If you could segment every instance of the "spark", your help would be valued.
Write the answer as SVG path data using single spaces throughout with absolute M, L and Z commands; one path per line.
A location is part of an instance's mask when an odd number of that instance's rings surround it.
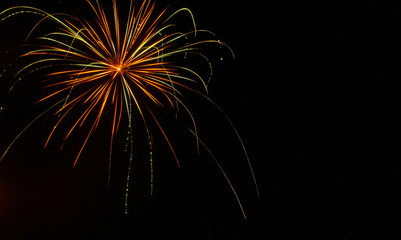
M 40 97 L 35 104 L 53 102 L 52 106 L 34 118 L 14 139 L 1 156 L 1 161 L 15 141 L 31 126 L 41 118 L 51 112 L 57 120 L 47 138 L 45 148 L 57 132 L 62 132 L 62 126 L 68 126 L 64 133 L 64 142 L 68 141 L 71 134 L 79 128 L 86 126 L 88 130 L 73 163 L 74 168 L 90 138 L 107 112 L 111 112 L 112 122 L 110 131 L 109 170 L 108 182 L 110 186 L 110 171 L 112 164 L 113 142 L 123 117 L 128 120 L 128 131 L 126 151 L 130 153 L 125 194 L 125 212 L 128 212 L 128 201 L 129 185 L 133 162 L 133 129 L 134 119 L 141 121 L 146 130 L 149 151 L 151 195 L 154 189 L 153 144 L 152 131 L 158 130 L 169 147 L 178 167 L 180 167 L 180 162 L 162 123 L 156 113 L 155 108 L 177 113 L 181 109 L 191 118 L 191 126 L 185 126 L 195 138 L 198 151 L 201 144 L 209 152 L 232 190 L 245 217 L 245 213 L 237 194 L 228 177 L 210 150 L 199 137 L 195 119 L 189 107 L 184 101 L 184 92 L 189 91 L 207 99 L 226 116 L 222 110 L 207 96 L 208 86 L 212 71 L 211 63 L 206 56 L 199 52 L 202 46 L 216 44 L 219 48 L 223 46 L 234 56 L 232 50 L 225 44 L 219 40 L 214 39 L 214 34 L 207 30 L 197 29 L 192 12 L 186 8 L 182 8 L 168 15 L 168 8 L 156 13 L 155 3 L 150 0 L 144 0 L 139 4 L 135 4 L 131 0 L 126 19 L 120 17 L 117 1 L 114 0 L 111 17 L 106 12 L 99 1 L 86 0 L 95 19 L 83 19 L 62 13 L 52 14 L 37 8 L 26 6 L 11 7 L 0 13 L 1 21 L 20 14 L 33 14 L 41 17 L 27 36 L 27 41 L 46 20 L 57 26 L 57 30 L 37 37 L 40 44 L 31 45 L 31 49 L 21 55 L 19 59 L 26 59 L 27 63 L 20 67 L 15 75 L 16 85 L 34 72 L 43 74 L 43 78 L 40 82 L 46 91 L 46 95 Z M 187 58 L 190 54 L 201 56 L 210 68 L 210 75 L 207 82 L 194 70 L 181 65 L 176 61 L 177 57 Z M 193 26 L 192 30 L 182 31 L 172 21 L 177 14 L 187 14 Z M 257 183 L 244 145 L 236 129 L 227 116 L 243 149 L 250 168 L 258 194 Z M 204 37 L 195 41 L 199 36 Z M 196 90 L 194 85 L 201 90 Z

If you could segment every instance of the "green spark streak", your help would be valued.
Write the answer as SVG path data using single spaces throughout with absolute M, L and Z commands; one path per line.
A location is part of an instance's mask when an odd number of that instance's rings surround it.
M 126 181 L 125 197 L 125 201 L 124 206 L 125 204 L 125 209 L 124 211 L 125 215 L 128 215 L 128 205 L 129 189 L 129 185 L 131 173 L 133 158 L 133 145 L 132 126 L 131 109 L 132 111 L 131 101 L 129 104 L 129 121 L 128 132 L 127 141 L 130 141 L 130 152 L 129 163 Z
M 149 154 L 150 172 L 150 193 L 151 197 L 153 195 L 154 185 L 154 179 L 153 175 L 154 171 L 153 164 L 153 142 L 152 137 L 147 127 L 148 139 L 149 143 Z

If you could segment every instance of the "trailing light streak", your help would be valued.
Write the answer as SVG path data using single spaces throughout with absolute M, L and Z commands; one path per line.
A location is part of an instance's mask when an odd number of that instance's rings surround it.
M 125 209 L 124 209 L 126 216 L 128 213 L 128 205 L 129 189 L 129 185 L 131 176 L 133 159 L 133 143 L 132 126 L 132 122 L 131 113 L 129 116 L 129 122 L 127 138 L 127 144 L 129 141 L 130 146 L 130 150 L 129 161 L 127 176 L 126 181 L 125 198 L 125 202 L 124 205 Z M 130 103 L 129 108 L 130 114 L 132 109 L 132 108 Z M 109 175 L 110 177 L 110 172 Z
M 46 141 L 46 146 L 62 125 L 70 123 L 64 137 L 67 142 L 71 133 L 89 123 L 87 134 L 72 165 L 76 165 L 90 137 L 97 129 L 102 118 L 110 111 L 113 118 L 110 134 L 109 167 L 108 182 L 109 186 L 114 136 L 118 132 L 123 115 L 128 119 L 127 152 L 129 144 L 129 163 L 126 181 L 125 200 L 125 212 L 128 213 L 128 201 L 129 185 L 133 161 L 133 116 L 137 115 L 145 127 L 149 148 L 151 194 L 153 194 L 153 141 L 151 130 L 158 129 L 169 147 L 178 167 L 180 163 L 167 134 L 155 113 L 155 109 L 174 110 L 177 116 L 179 108 L 183 108 L 192 121 L 192 126 L 187 128 L 195 137 L 198 151 L 201 144 L 212 157 L 231 188 L 245 217 L 245 213 L 238 196 L 227 175 L 220 164 L 198 135 L 196 122 L 189 108 L 183 101 L 183 91 L 190 91 L 206 99 L 224 115 L 232 126 L 240 142 L 253 177 L 257 193 L 259 195 L 256 179 L 244 145 L 237 131 L 229 118 L 206 94 L 212 71 L 211 64 L 207 57 L 198 51 L 202 45 L 215 44 L 226 47 L 234 56 L 230 48 L 219 40 L 209 39 L 215 35 L 207 30 L 198 30 L 190 9 L 182 8 L 167 16 L 167 8 L 156 14 L 155 4 L 148 0 L 144 0 L 136 7 L 131 0 L 126 21 L 120 18 L 117 0 L 113 1 L 112 17 L 107 16 L 100 2 L 87 0 L 95 19 L 81 19 L 65 14 L 52 14 L 37 8 L 26 6 L 11 7 L 0 13 L 1 21 L 19 14 L 34 14 L 41 17 L 27 36 L 27 40 L 43 22 L 48 21 L 55 23 L 58 30 L 38 37 L 40 44 L 20 56 L 21 59 L 27 59 L 28 63 L 20 68 L 15 75 L 18 83 L 22 78 L 37 72 L 45 72 L 45 78 L 41 83 L 48 92 L 35 103 L 55 101 L 54 105 L 36 117 L 17 135 L 1 156 L 0 162 L 14 143 L 32 124 L 52 110 L 57 120 Z M 209 80 L 205 81 L 196 71 L 178 64 L 176 60 L 180 56 L 186 59 L 188 54 L 198 55 L 208 63 L 210 70 Z M 176 15 L 182 13 L 188 13 L 194 29 L 183 33 L 171 22 Z M 203 34 L 209 38 L 192 42 L 188 41 Z M 195 90 L 191 85 L 198 85 L 202 90 Z M 76 120 L 69 121 L 72 117 Z

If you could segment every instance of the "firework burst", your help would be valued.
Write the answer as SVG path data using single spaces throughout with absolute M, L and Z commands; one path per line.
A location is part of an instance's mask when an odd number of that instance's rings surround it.
M 27 62 L 17 72 L 14 78 L 24 80 L 28 75 L 45 73 L 40 84 L 48 90 L 46 96 L 41 96 L 37 103 L 50 103 L 51 107 L 40 113 L 13 139 L 0 158 L 2 160 L 16 140 L 33 124 L 45 115 L 51 114 L 57 119 L 47 138 L 46 146 L 63 124 L 69 124 L 64 138 L 66 142 L 72 132 L 85 124 L 89 130 L 84 138 L 73 164 L 75 167 L 89 139 L 106 113 L 111 113 L 112 121 L 110 132 L 109 172 L 111 168 L 113 141 L 124 117 L 128 120 L 128 140 L 131 150 L 126 189 L 126 212 L 127 210 L 128 187 L 133 157 L 133 117 L 139 116 L 146 130 L 151 170 L 151 189 L 153 189 L 152 131 L 158 130 L 168 145 L 179 168 L 180 164 L 171 142 L 155 112 L 155 109 L 183 110 L 191 119 L 191 127 L 186 127 L 195 138 L 198 150 L 201 145 L 208 151 L 229 184 L 238 202 L 242 212 L 246 216 L 238 196 L 225 172 L 210 150 L 198 136 L 196 122 L 189 107 L 185 103 L 183 99 L 184 92 L 192 92 L 206 99 L 223 114 L 232 126 L 232 123 L 220 108 L 207 97 L 207 88 L 208 82 L 193 70 L 178 63 L 177 59 L 182 58 L 189 54 L 196 54 L 211 65 L 208 59 L 199 50 L 202 45 L 217 44 L 232 52 L 228 46 L 216 39 L 211 32 L 197 29 L 191 10 L 183 8 L 167 15 L 168 8 L 157 13 L 154 3 L 149 0 L 144 0 L 138 6 L 131 2 L 126 16 L 121 19 L 116 0 L 113 0 L 113 14 L 107 15 L 99 1 L 87 1 L 95 19 L 86 20 L 65 14 L 51 14 L 40 9 L 26 6 L 12 7 L 0 13 L 2 21 L 19 14 L 34 14 L 40 16 L 40 20 L 34 25 L 27 39 L 42 25 L 46 22 L 56 25 L 57 30 L 38 37 L 39 44 L 33 46 L 19 57 Z M 193 27 L 190 31 L 180 32 L 172 21 L 179 14 L 187 14 L 189 21 Z M 243 149 L 253 176 L 253 171 L 243 144 L 235 128 L 233 127 Z M 201 40 L 189 41 L 202 34 L 208 37 Z

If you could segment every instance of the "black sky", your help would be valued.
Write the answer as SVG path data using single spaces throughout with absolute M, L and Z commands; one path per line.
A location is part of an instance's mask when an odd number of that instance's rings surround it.
M 271 3 L 240 1 L 203 1 L 177 0 L 174 4 L 192 9 L 199 28 L 210 29 L 236 53 L 235 61 L 224 55 L 224 62 L 215 62 L 215 70 L 210 89 L 210 95 L 229 115 L 237 127 L 248 150 L 260 186 L 261 196 L 257 199 L 243 156 L 232 148 L 238 148 L 238 143 L 230 140 L 230 131 L 220 126 L 221 120 L 211 121 L 206 109 L 200 109 L 200 117 L 204 124 L 205 133 L 236 185 L 249 219 L 243 220 L 230 190 L 209 158 L 195 160 L 179 171 L 173 161 L 162 161 L 168 152 L 162 145 L 155 153 L 159 161 L 155 196 L 150 199 L 142 194 L 147 191 L 146 174 L 139 174 L 132 186 L 132 213 L 128 218 L 122 215 L 122 197 L 125 172 L 123 164 L 116 166 L 113 176 L 114 184 L 111 193 L 107 191 L 106 175 L 107 151 L 98 147 L 103 141 L 95 140 L 88 148 L 86 156 L 77 168 L 71 169 L 71 160 L 75 154 L 65 151 L 61 156 L 56 149 L 43 152 L 40 134 L 47 123 L 39 124 L 26 139 L 22 138 L 7 160 L 0 165 L 0 227 L 9 239 L 121 239 L 146 233 L 149 237 L 170 236 L 185 239 L 208 239 L 209 225 L 214 239 L 348 239 L 400 237 L 401 145 L 401 91 L 399 66 L 401 62 L 401 4 L 376 1 L 360 5 L 347 2 L 324 3 L 293 1 L 282 1 Z M 1 27 L 1 67 L 6 66 L 12 57 L 4 52 L 28 31 L 21 32 L 9 23 Z M 20 1 L 47 10 L 74 12 L 86 7 L 85 3 L 61 1 Z M 4 139 L 2 134 L 12 135 L 11 125 L 0 127 L 1 145 L 10 140 Z M 185 159 L 200 159 L 189 152 L 182 151 Z M 180 142 L 180 135 L 174 143 L 184 149 L 189 145 Z M 2 9 L 18 3 L 1 3 Z M 6 118 L 3 111 L 0 121 Z

